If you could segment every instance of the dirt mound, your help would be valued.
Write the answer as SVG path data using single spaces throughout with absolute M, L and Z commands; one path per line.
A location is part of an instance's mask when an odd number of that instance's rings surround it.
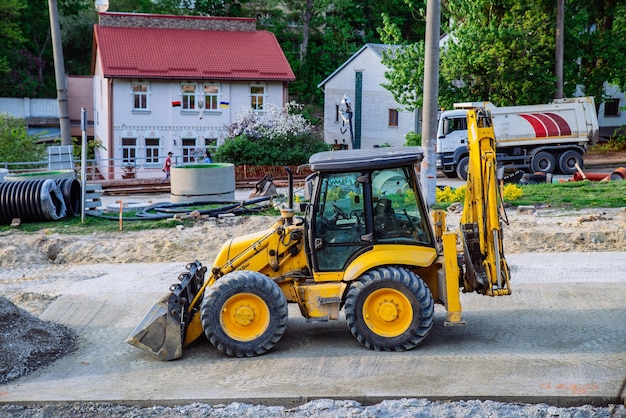
M 0 348 L 0 384 L 10 381 L 49 364 L 58 359 L 74 351 L 77 347 L 77 339 L 73 331 L 61 325 L 43 321 L 24 310 L 16 306 L 7 299 L 0 296 Z

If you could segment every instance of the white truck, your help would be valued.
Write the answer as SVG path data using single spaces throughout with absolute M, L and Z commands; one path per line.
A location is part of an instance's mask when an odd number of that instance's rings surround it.
M 454 110 L 440 112 L 439 118 L 436 151 L 437 155 L 437 167 L 449 178 L 458 177 L 466 181 L 468 161 L 467 140 L 468 136 L 466 116 L 468 108 L 485 107 L 491 111 L 497 145 L 496 149 L 498 165 L 533 172 L 573 174 L 576 170 L 576 164 L 583 167 L 583 157 L 588 145 L 596 144 L 599 134 L 598 121 L 593 97 L 576 97 L 578 98 L 558 99 L 549 104 L 505 107 L 497 107 L 489 102 L 454 104 Z

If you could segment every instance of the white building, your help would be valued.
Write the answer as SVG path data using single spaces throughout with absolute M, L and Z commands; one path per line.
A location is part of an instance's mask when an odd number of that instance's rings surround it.
M 138 177 L 153 177 L 158 173 L 168 152 L 174 152 L 176 164 L 192 161 L 206 150 L 220 144 L 227 135 L 227 127 L 241 108 L 250 107 L 261 112 L 270 103 L 282 107 L 288 102 L 288 82 L 296 79 L 274 35 L 266 31 L 256 31 L 256 19 L 238 18 L 101 13 L 99 24 L 95 25 L 93 70 L 94 96 L 94 137 L 105 146 L 97 151 L 98 168 L 103 179 L 117 178 L 120 173 L 114 168 L 142 166 L 143 170 L 137 171 Z
M 388 145 L 395 146 L 404 146 L 406 134 L 412 131 L 421 134 L 421 127 L 418 127 L 417 112 L 403 110 L 389 91 L 381 85 L 387 81 L 383 73 L 389 69 L 381 62 L 383 50 L 390 48 L 389 45 L 367 43 L 317 86 L 324 91 L 324 140 L 336 148 L 369 148 Z M 349 99 L 349 109 L 343 101 L 345 96 Z

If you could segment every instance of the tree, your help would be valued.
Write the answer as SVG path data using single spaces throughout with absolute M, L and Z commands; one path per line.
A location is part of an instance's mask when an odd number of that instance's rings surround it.
M 19 18 L 21 11 L 25 6 L 24 3 L 18 0 L 3 0 L 0 4 L 0 75 L 4 77 L 10 72 L 9 59 L 12 49 L 23 44 L 25 40 L 19 25 Z
M 605 97 L 604 82 L 610 82 L 620 87 L 622 91 L 626 91 L 626 74 L 623 69 L 626 65 L 626 4 L 619 0 L 571 0 L 566 2 L 565 14 L 566 18 L 566 55 L 565 59 L 569 64 L 571 77 L 570 82 L 573 86 L 577 85 L 582 86 L 583 92 L 599 99 Z M 597 105 L 602 100 L 596 100 Z
M 407 43 L 402 37 L 400 29 L 385 15 L 383 21 L 384 25 L 380 32 L 382 41 L 387 44 L 396 46 L 383 51 L 381 62 L 391 69 L 384 74 L 388 81 L 382 85 L 390 91 L 396 101 L 410 111 L 422 107 L 423 99 L 424 56 L 425 52 L 424 42 Z
M 20 162 L 39 161 L 45 157 L 45 146 L 38 143 L 38 136 L 28 135 L 26 121 L 22 119 L 12 117 L 6 114 L 0 114 L 0 154 L 3 162 Z
M 451 38 L 442 52 L 440 72 L 445 83 L 441 92 L 441 102 L 449 105 L 454 101 L 491 101 L 498 105 L 541 103 L 552 100 L 555 88 L 553 10 L 542 2 L 529 2 L 521 0 L 509 0 L 498 2 L 491 0 L 449 0 L 446 4 L 448 13 L 454 22 L 451 26 Z

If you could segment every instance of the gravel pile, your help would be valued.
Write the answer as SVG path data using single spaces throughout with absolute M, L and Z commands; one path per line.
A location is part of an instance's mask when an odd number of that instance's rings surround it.
M 45 366 L 62 357 L 73 352 L 77 347 L 75 334 L 69 329 L 61 325 L 43 321 L 15 305 L 5 298 L 0 296 L 0 384 L 5 383 Z
M 123 406 L 105 403 L 56 404 L 21 406 L 12 405 L 0 406 L 0 415 L 7 418 L 18 417 L 84 416 L 97 417 L 157 417 L 161 418 L 186 417 L 192 418 L 197 417 L 267 418 L 274 417 L 302 418 L 306 417 L 327 418 L 337 418 L 350 417 L 354 418 L 451 417 L 459 418 L 466 417 L 540 417 L 582 418 L 595 417 L 626 417 L 626 412 L 623 406 L 595 407 L 588 406 L 560 408 L 543 404 L 532 405 L 526 404 L 512 404 L 488 401 L 431 402 L 424 399 L 411 399 L 389 400 L 370 406 L 364 406 L 354 401 L 338 401 L 322 399 L 309 402 L 301 406 L 290 408 L 274 406 L 263 406 L 234 403 L 227 405 L 211 405 L 199 403 L 173 407 L 163 407 L 159 406 L 144 408 L 133 406 Z

